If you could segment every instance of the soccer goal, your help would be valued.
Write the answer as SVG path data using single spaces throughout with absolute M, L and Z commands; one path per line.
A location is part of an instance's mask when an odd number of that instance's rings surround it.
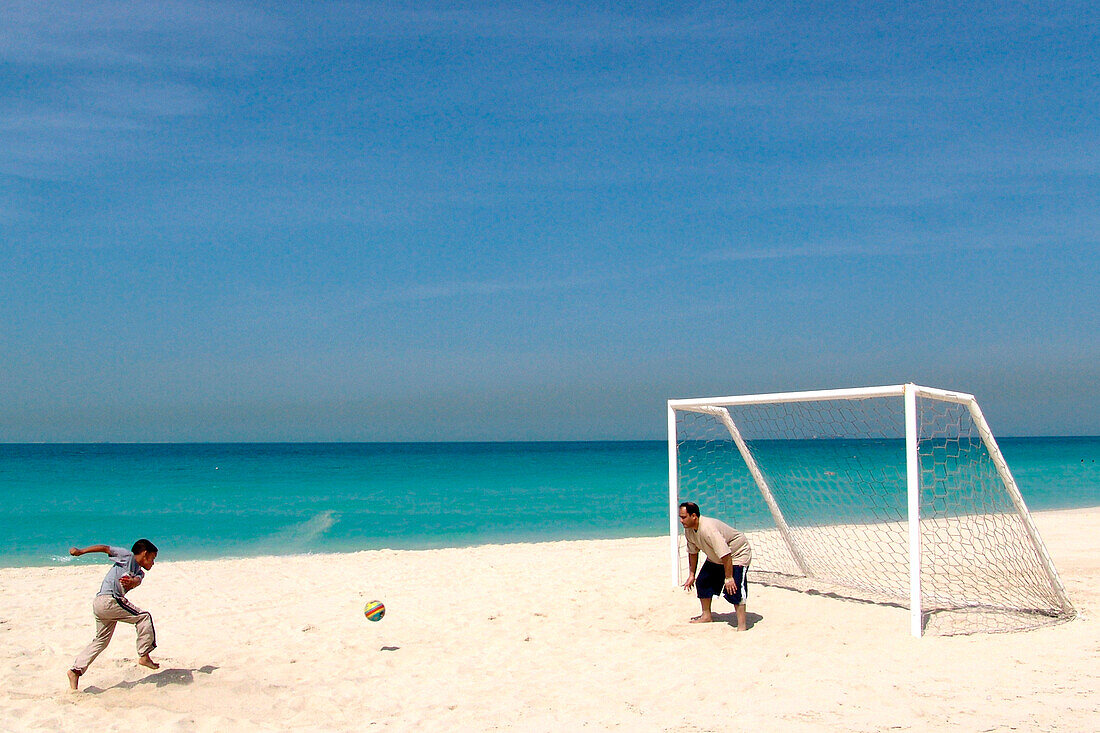
M 753 549 L 752 578 L 762 583 L 822 592 L 909 609 L 911 634 L 950 634 L 1021 630 L 1072 618 L 1075 613 L 1017 486 L 973 395 L 909 385 L 668 401 L 670 548 L 676 581 L 685 575 L 686 553 L 678 515 L 679 501 L 696 501 L 703 511 L 745 532 Z

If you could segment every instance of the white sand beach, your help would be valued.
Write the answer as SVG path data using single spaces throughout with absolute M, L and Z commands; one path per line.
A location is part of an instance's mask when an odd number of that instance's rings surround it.
M 751 585 L 748 632 L 736 632 L 728 603 L 714 602 L 722 620 L 709 626 L 686 623 L 699 609 L 694 595 L 670 586 L 666 537 L 207 561 L 172 561 L 170 542 L 155 537 L 162 550 L 145 583 L 129 597 L 155 616 L 160 671 L 136 666 L 133 628 L 120 624 L 112 644 L 85 674 L 78 693 L 69 692 L 65 671 L 94 632 L 90 603 L 107 566 L 0 569 L 5 596 L 0 612 L 0 724 L 3 730 L 191 731 L 352 730 L 569 730 L 580 729 L 811 731 L 1095 731 L 1100 722 L 1100 508 L 1036 513 L 1037 523 L 1079 615 L 1070 622 L 1023 633 L 911 638 L 906 610 Z M 379 623 L 367 622 L 360 609 L 371 598 L 384 601 L 388 615 Z

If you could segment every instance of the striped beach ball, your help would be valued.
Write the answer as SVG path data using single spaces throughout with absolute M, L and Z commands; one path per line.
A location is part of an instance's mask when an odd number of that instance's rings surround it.
M 380 601 L 375 600 L 367 603 L 364 609 L 364 614 L 369 621 L 378 621 L 382 619 L 385 614 L 385 605 Z

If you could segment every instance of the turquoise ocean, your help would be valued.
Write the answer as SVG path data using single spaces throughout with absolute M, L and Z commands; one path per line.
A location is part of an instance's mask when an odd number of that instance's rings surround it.
M 617 442 L 373 443 L 279 444 L 0 444 L 0 566 L 46 566 L 95 561 L 67 555 L 69 546 L 105 543 L 129 546 L 136 538 L 147 537 L 160 547 L 160 561 L 390 548 L 417 549 L 496 543 L 664 535 L 668 529 L 667 447 L 664 441 Z M 1100 437 L 1042 438 L 1002 438 L 998 442 L 1031 510 L 1100 506 Z

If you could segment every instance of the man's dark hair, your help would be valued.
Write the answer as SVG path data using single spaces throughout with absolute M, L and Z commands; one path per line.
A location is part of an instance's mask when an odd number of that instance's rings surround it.
M 145 552 L 157 553 L 158 549 L 152 542 L 147 539 L 139 539 L 134 544 L 132 548 L 132 553 L 136 555 Z
M 685 509 L 689 515 L 693 515 L 700 516 L 700 510 L 699 505 L 693 502 L 687 501 L 680 503 L 679 507 Z

